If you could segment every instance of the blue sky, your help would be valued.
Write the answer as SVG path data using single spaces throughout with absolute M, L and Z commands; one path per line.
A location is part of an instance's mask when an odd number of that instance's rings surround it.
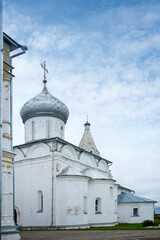
M 19 114 L 20 109 L 25 102 L 41 91 L 43 74 L 39 63 L 46 60 L 49 73 L 47 77 L 49 91 L 65 103 L 71 112 L 66 128 L 66 140 L 78 145 L 83 132 L 83 125 L 88 113 L 93 137 L 102 156 L 113 162 L 111 169 L 114 177 L 120 184 L 135 190 L 137 194 L 160 201 L 159 189 L 160 183 L 159 165 L 160 161 L 160 36 L 160 1 L 156 0 L 149 1 L 97 0 L 50 0 L 18 1 L 4 0 L 4 31 L 18 42 L 29 46 L 26 54 L 14 60 L 13 64 L 15 68 L 14 72 L 16 76 L 14 80 L 14 144 L 24 143 L 23 126 Z

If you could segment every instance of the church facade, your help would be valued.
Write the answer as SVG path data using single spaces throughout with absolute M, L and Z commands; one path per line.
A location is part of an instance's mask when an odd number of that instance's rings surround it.
M 141 222 L 147 219 L 153 220 L 154 216 L 154 201 L 140 197 L 134 195 L 134 191 L 123 187 L 116 183 L 109 168 L 112 163 L 101 157 L 90 132 L 90 123 L 87 121 L 84 126 L 84 133 L 78 147 L 64 140 L 65 130 L 65 125 L 69 116 L 69 111 L 66 105 L 49 93 L 46 86 L 46 80 L 44 76 L 44 87 L 41 93 L 28 101 L 22 108 L 20 114 L 25 127 L 25 144 L 19 145 L 14 147 L 15 156 L 15 199 L 17 218 L 17 222 L 20 226 L 27 227 L 47 227 L 68 228 L 98 226 L 108 226 L 123 222 L 133 223 L 136 222 Z

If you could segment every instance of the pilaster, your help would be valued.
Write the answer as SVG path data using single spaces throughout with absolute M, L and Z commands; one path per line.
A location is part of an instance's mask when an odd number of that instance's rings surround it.
M 17 227 L 14 222 L 14 211 L 13 200 L 14 196 L 13 187 L 13 159 L 15 155 L 11 150 L 12 143 L 11 130 L 12 125 L 11 112 L 12 103 L 11 90 L 11 83 L 13 76 L 12 71 L 13 67 L 10 64 L 11 60 L 10 58 L 11 44 L 14 44 L 8 42 L 9 37 L 7 35 L 7 43 L 4 39 L 3 50 L 3 90 L 2 97 L 3 95 L 2 118 L 2 130 L 3 128 L 2 137 L 2 228 L 1 226 L 2 234 L 2 240 L 20 240 L 20 235 L 18 234 Z

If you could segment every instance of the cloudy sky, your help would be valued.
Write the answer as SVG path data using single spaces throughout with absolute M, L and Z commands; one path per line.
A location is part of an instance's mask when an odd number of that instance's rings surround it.
M 66 128 L 66 140 L 74 144 L 78 145 L 84 130 L 84 124 L 88 113 L 92 134 L 101 156 L 113 162 L 111 168 L 113 176 L 121 185 L 135 190 L 136 194 L 156 200 L 160 202 L 160 92 L 160 0 L 154 0 L 57 0 L 29 0 L 25 1 L 17 0 L 4 0 L 4 31 L 19 43 L 28 46 L 27 53 L 14 59 L 13 63 L 15 70 L 13 97 L 14 101 L 14 145 L 24 143 L 24 131 L 22 122 L 19 115 L 19 111 L 23 104 L 42 90 L 43 73 L 39 63 L 46 60 L 49 73 L 47 77 L 49 91 L 67 105 L 70 111 L 70 116 Z

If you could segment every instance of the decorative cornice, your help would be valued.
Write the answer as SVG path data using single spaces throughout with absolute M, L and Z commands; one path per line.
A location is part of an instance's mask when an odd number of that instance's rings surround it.
M 10 71 L 15 68 L 13 67 L 5 61 L 3 61 L 3 67 L 6 71 Z
M 2 124 L 3 122 L 3 124 L 7 124 L 11 126 L 11 122 L 7 121 L 8 120 L 3 120 Z
M 12 137 L 7 133 L 3 133 L 3 138 L 5 138 L 11 140 L 12 140 Z
M 2 167 L 13 168 L 13 163 L 10 163 L 4 160 L 2 160 Z
M 11 152 L 8 152 L 4 150 L 2 152 L 2 166 L 4 167 L 8 167 L 13 168 L 13 163 L 12 159 L 15 157 L 15 153 Z
M 10 82 L 12 78 L 12 77 L 16 77 L 14 75 L 7 71 L 8 70 L 3 69 L 3 73 L 4 77 L 3 76 L 3 81 L 9 81 Z
M 5 158 L 13 159 L 14 158 L 16 154 L 14 152 L 5 150 L 6 149 L 2 149 L 2 156 Z

